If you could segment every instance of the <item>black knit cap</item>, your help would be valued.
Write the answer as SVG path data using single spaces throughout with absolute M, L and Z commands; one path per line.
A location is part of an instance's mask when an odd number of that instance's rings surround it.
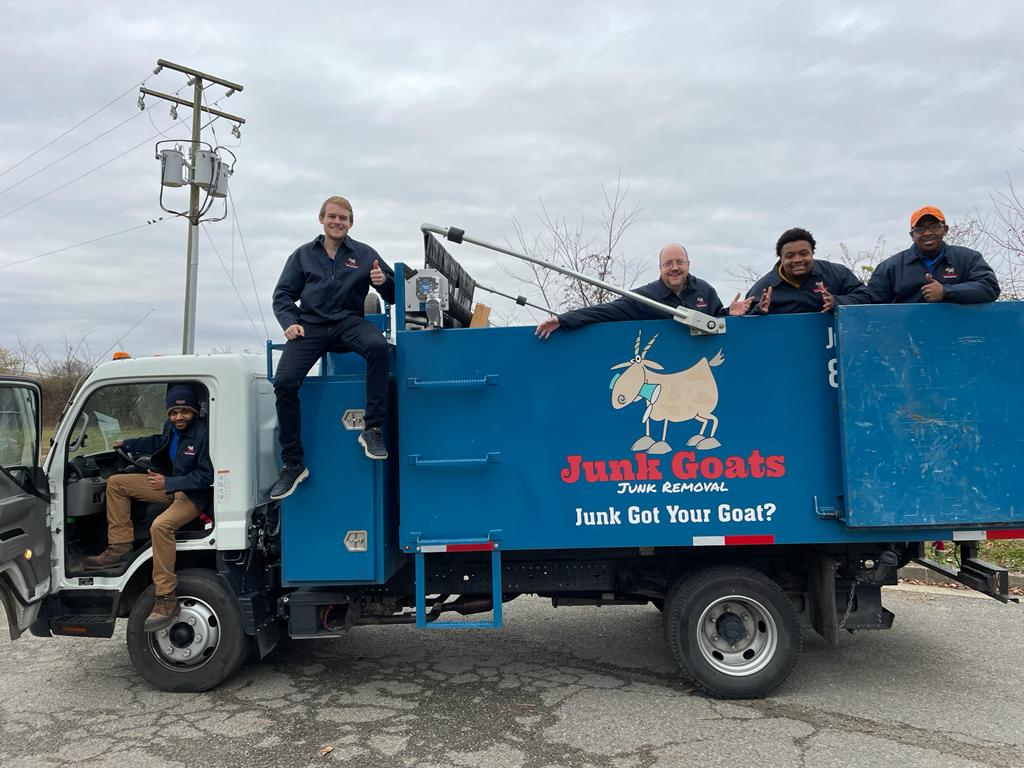
M 166 395 L 165 401 L 168 412 L 173 408 L 187 408 L 193 410 L 197 415 L 199 412 L 199 401 L 196 393 L 192 386 L 185 384 L 177 384 L 170 387 Z

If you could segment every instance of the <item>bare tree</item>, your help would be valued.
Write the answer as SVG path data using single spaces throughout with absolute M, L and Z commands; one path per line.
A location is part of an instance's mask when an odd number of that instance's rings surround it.
M 993 205 L 993 212 L 984 228 L 985 235 L 1000 251 L 993 266 L 999 273 L 1002 288 L 1001 299 L 1014 300 L 1024 298 L 1024 204 L 1015 189 L 1012 177 L 1008 174 L 1006 191 L 994 192 L 990 195 Z
M 24 375 L 25 371 L 25 367 L 21 358 L 16 354 L 10 350 L 4 347 L 0 347 L 0 374 L 9 375 Z
M 853 252 L 845 242 L 839 241 L 839 247 L 842 254 L 837 261 L 848 267 L 861 281 L 865 282 L 869 279 L 875 268 L 885 257 L 886 239 L 884 235 L 880 235 L 871 247 Z
M 62 339 L 60 352 L 53 356 L 41 351 L 37 359 L 37 370 L 42 383 L 44 408 L 44 421 L 56 420 L 68 399 L 73 395 L 79 384 L 94 369 L 85 336 L 76 344 L 66 334 Z
M 45 358 L 45 354 L 43 348 L 40 344 L 32 342 L 26 339 L 19 333 L 16 338 L 17 340 L 17 346 L 15 353 L 20 360 L 24 372 L 40 372 L 41 364 Z
M 592 230 L 584 214 L 572 220 L 561 214 L 550 212 L 542 199 L 539 220 L 543 228 L 540 233 L 527 234 L 519 220 L 513 218 L 514 236 L 512 246 L 529 255 L 605 282 L 626 287 L 633 286 L 645 266 L 636 259 L 622 254 L 621 243 L 624 234 L 638 221 L 640 210 L 639 205 L 627 206 L 629 188 L 619 174 L 613 191 L 602 186 L 603 207 Z M 499 267 L 510 277 L 531 287 L 539 303 L 551 308 L 564 310 L 603 303 L 616 298 L 617 294 L 585 282 L 530 263 L 512 265 L 499 261 Z M 498 319 L 512 319 L 499 314 Z

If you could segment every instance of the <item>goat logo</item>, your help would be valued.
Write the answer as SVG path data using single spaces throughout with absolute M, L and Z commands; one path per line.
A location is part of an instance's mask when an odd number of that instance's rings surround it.
M 651 338 L 640 352 L 641 330 L 634 345 L 634 355 L 631 360 L 612 366 L 611 370 L 626 369 L 614 375 L 610 383 L 612 407 L 617 410 L 639 401 L 645 401 L 647 406 L 642 419 L 646 434 L 635 441 L 631 450 L 655 454 L 670 453 L 672 449 L 666 438 L 669 422 L 699 421 L 701 425 L 698 433 L 689 438 L 687 445 L 698 450 L 707 450 L 719 447 L 720 443 L 715 437 L 719 421 L 713 412 L 718 403 L 718 387 L 711 369 L 725 362 L 721 349 L 710 361 L 705 357 L 686 370 L 666 374 L 657 372 L 664 370 L 660 364 L 645 358 L 659 334 Z M 661 441 L 655 441 L 651 436 L 651 421 L 663 421 Z M 705 434 L 710 423 L 710 434 Z

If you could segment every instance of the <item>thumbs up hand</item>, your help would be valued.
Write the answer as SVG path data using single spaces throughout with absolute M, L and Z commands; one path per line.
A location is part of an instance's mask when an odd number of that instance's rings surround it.
M 923 299 L 927 302 L 941 302 L 944 297 L 944 289 L 943 285 L 935 280 L 930 272 L 925 275 L 925 283 L 921 290 Z
M 385 274 L 381 269 L 378 260 L 374 260 L 370 274 L 370 282 L 376 287 L 382 286 L 385 282 L 386 278 Z

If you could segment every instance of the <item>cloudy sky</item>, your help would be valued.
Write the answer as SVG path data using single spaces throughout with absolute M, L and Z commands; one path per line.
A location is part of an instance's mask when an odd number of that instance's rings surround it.
M 208 226 L 201 239 L 196 351 L 259 349 L 267 335 L 281 340 L 269 300 L 283 261 L 296 246 L 318 234 L 317 209 L 326 195 L 343 193 L 355 206 L 354 237 L 374 245 L 389 262 L 422 263 L 421 221 L 460 226 L 477 237 L 501 243 L 513 237 L 516 218 L 528 233 L 541 231 L 541 208 L 591 223 L 620 174 L 640 217 L 621 242 L 623 254 L 650 264 L 643 281 L 656 277 L 656 252 L 668 240 L 688 245 L 694 272 L 730 295 L 744 286 L 730 275 L 743 267 L 768 270 L 777 234 L 791 226 L 807 226 L 819 240 L 819 258 L 837 254 L 840 241 L 856 252 L 885 237 L 889 254 L 906 246 L 909 212 L 923 204 L 937 204 L 953 220 L 989 209 L 989 192 L 1005 187 L 1008 172 L 1024 185 L 1024 95 L 1020 49 L 1024 6 L 1021 2 L 555 3 L 300 3 L 28 3 L 0 2 L 0 94 L 0 346 L 42 345 L 56 355 L 65 338 L 97 355 L 113 344 L 140 354 L 180 352 L 186 245 L 186 222 L 161 217 L 155 139 L 187 137 L 190 111 L 180 107 L 177 127 L 164 104 L 149 97 L 145 113 L 136 106 L 138 84 L 186 96 L 184 75 L 169 71 L 151 75 L 159 57 L 242 83 L 245 90 L 227 99 L 217 86 L 207 90 L 208 101 L 247 119 L 239 142 L 222 119 L 203 138 L 231 147 L 239 159 L 231 186 L 236 215 Z M 468 271 L 483 282 L 511 292 L 523 291 L 484 250 L 451 246 Z M 165 202 L 184 207 L 183 192 L 168 189 Z M 104 110 L 47 147 L 43 146 L 112 101 Z

